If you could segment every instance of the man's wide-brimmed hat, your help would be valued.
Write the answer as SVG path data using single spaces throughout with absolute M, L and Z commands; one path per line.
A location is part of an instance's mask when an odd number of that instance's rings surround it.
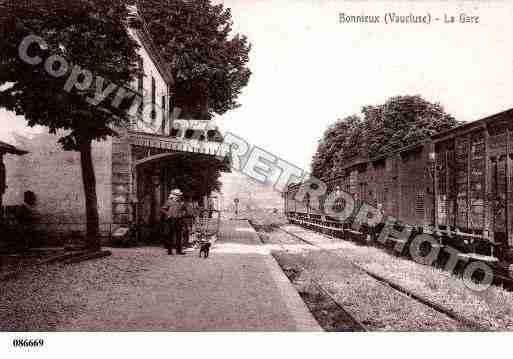
M 179 189 L 174 189 L 170 192 L 169 196 L 181 196 L 182 194 L 181 190 Z

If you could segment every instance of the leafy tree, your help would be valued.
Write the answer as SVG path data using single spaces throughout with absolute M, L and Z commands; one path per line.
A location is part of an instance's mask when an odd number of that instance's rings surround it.
M 333 152 L 330 151 L 330 148 L 333 144 L 336 133 L 338 122 L 333 125 L 329 126 L 327 130 L 324 132 L 323 136 L 319 141 L 316 153 L 314 155 L 312 161 L 312 175 L 315 177 L 320 178 L 324 176 L 333 166 Z
M 210 119 L 216 114 L 221 115 L 239 106 L 237 99 L 243 89 L 248 83 L 251 73 L 248 67 L 249 55 L 251 47 L 246 36 L 239 34 L 232 34 L 232 21 L 231 10 L 221 4 L 213 5 L 210 0 L 140 0 L 140 12 L 148 24 L 148 29 L 163 57 L 171 66 L 175 82 L 174 95 L 172 107 L 180 108 L 182 112 L 181 117 L 190 117 L 198 119 Z M 188 179 L 202 188 L 216 188 L 219 181 L 220 172 L 215 162 L 199 159 L 194 161 L 204 182 L 200 183 L 193 176 Z
M 91 145 L 94 140 L 101 140 L 116 134 L 113 128 L 125 124 L 129 119 L 124 107 L 106 109 L 87 101 L 87 97 L 94 97 L 99 77 L 103 78 L 102 91 L 110 84 L 121 85 L 132 81 L 137 74 L 137 44 L 126 33 L 127 7 L 123 0 L 38 0 L 24 1 L 5 1 L 0 9 L 0 106 L 25 117 L 29 126 L 41 125 L 47 127 L 51 134 L 62 128 L 67 134 L 59 140 L 65 150 L 80 151 L 82 174 L 85 198 L 87 225 L 87 244 L 92 249 L 99 248 L 99 224 L 95 174 L 91 154 Z M 90 87 L 76 88 L 65 90 L 67 81 L 72 73 L 73 64 L 91 72 L 95 76 Z M 18 47 L 29 33 L 43 39 L 46 45 L 33 45 L 27 50 L 30 56 L 41 56 L 41 63 L 30 65 L 19 56 Z M 46 59 L 53 55 L 61 56 L 70 65 L 67 70 L 63 64 L 53 63 L 51 69 L 56 72 L 63 70 L 61 76 L 50 75 L 44 64 Z M 85 76 L 81 75 L 78 80 L 83 81 Z
M 210 118 L 215 114 L 222 114 L 239 106 L 237 99 L 243 87 L 247 86 L 251 73 L 247 66 L 251 47 L 246 36 L 232 33 L 232 23 L 231 10 L 221 4 L 213 5 L 210 0 L 141 0 L 142 15 L 149 25 L 149 30 L 163 56 L 171 65 L 175 81 L 175 106 L 180 108 L 187 114 L 197 118 Z
M 312 162 L 312 172 L 317 178 L 328 179 L 336 177 L 342 174 L 342 168 L 358 158 L 363 159 L 370 158 L 428 139 L 436 133 L 455 127 L 459 124 L 451 115 L 446 113 L 441 105 L 428 102 L 419 95 L 413 96 L 399 96 L 390 98 L 385 104 L 375 106 L 371 105 L 362 107 L 363 118 L 353 115 L 337 121 L 334 125 L 330 126 L 320 141 Z
M 391 98 L 384 104 L 379 106 L 365 106 L 362 111 L 365 117 L 364 121 L 367 127 L 368 154 L 372 157 L 424 140 L 429 139 L 432 135 L 454 127 L 459 124 L 451 115 L 446 113 L 441 105 L 437 103 L 430 103 L 418 95 L 413 96 L 399 96 Z
M 356 136 L 356 132 L 360 127 L 361 120 L 356 114 L 339 120 L 328 128 L 324 134 L 323 138 L 319 142 L 318 148 L 314 156 L 312 164 L 312 173 L 316 178 L 329 179 L 333 178 L 338 175 L 337 168 L 337 164 L 345 158 L 353 157 L 358 154 L 360 147 L 358 143 L 355 144 Z
M 334 144 L 331 149 L 334 156 L 333 166 L 330 173 L 330 178 L 334 178 L 342 175 L 341 168 L 347 163 L 360 158 L 365 157 L 366 145 L 366 141 L 364 128 L 364 124 L 361 118 L 355 115 L 346 117 L 343 121 L 346 134 L 348 135 L 342 134 L 339 137 L 339 142 Z
M 217 160 L 200 158 L 196 155 L 189 155 L 185 154 L 175 158 L 167 164 L 171 169 L 170 173 L 174 173 L 172 179 L 182 191 L 186 197 L 200 200 L 204 195 L 209 195 L 213 192 L 221 189 L 221 183 L 218 179 L 222 170 L 228 165 Z

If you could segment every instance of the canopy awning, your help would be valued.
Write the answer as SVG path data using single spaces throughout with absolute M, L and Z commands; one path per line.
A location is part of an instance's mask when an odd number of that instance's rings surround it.
M 223 162 L 225 165 L 222 172 L 231 172 L 231 149 L 230 145 L 223 142 L 205 141 L 201 141 L 193 139 L 177 138 L 153 134 L 149 134 L 140 132 L 130 131 L 128 138 L 129 144 L 149 149 L 153 149 L 161 152 L 152 154 L 143 158 L 138 159 L 135 164 L 138 165 L 152 161 L 159 160 L 172 155 L 181 154 L 191 155 L 210 159 Z
M 23 155 L 28 153 L 28 152 L 17 148 L 14 146 L 9 144 L 2 141 L 0 141 L 0 154 L 4 154 L 6 153 L 19 155 Z

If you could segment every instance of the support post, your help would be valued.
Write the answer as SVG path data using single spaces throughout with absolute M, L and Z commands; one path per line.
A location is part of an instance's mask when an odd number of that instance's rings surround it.
M 437 165 L 436 146 L 433 146 L 433 198 L 433 216 L 434 232 L 437 233 L 439 232 L 438 213 L 438 174 Z
M 445 203 L 446 215 L 446 226 L 447 226 L 446 230 L 449 231 L 451 226 L 450 215 L 451 209 L 450 200 L 451 192 L 450 194 L 451 188 L 450 183 L 449 162 L 449 155 L 448 157 L 449 152 L 447 148 L 446 147 L 445 154 L 445 185 L 446 199 Z
M 402 169 L 401 162 L 402 164 L 402 159 L 400 155 L 399 154 L 396 158 L 397 179 L 397 217 L 400 221 L 402 219 L 401 216 L 402 210 L 401 212 L 402 204 Z
M 490 167 L 491 158 L 489 154 L 490 149 L 489 146 L 489 133 L 488 128 L 485 128 L 484 131 L 485 151 L 484 156 L 485 166 L 483 194 L 483 211 L 484 221 L 483 236 L 490 238 L 493 242 L 493 231 L 491 231 L 491 213 L 492 207 L 490 202 L 491 186 L 491 165 Z
M 134 193 L 134 178 L 132 168 L 132 159 L 131 146 L 128 140 L 127 129 L 119 128 L 120 137 L 113 137 L 112 142 L 112 222 L 118 226 L 125 226 L 129 224 L 133 215 L 131 209 L 131 194 Z
M 468 143 L 467 150 L 468 148 L 467 164 L 467 183 L 466 200 L 467 214 L 466 219 L 467 233 L 471 233 L 473 229 L 471 229 L 471 213 L 472 209 L 471 196 L 471 182 L 472 160 L 472 136 L 468 134 Z M 456 210 L 460 210 L 457 207 Z M 457 203 L 457 196 L 456 201 Z
M 507 136 L 506 155 L 506 162 L 505 164 L 506 168 L 505 172 L 506 180 L 505 202 L 506 228 L 506 236 L 509 247 L 513 246 L 512 223 L 511 214 L 511 193 L 512 189 L 511 176 L 511 172 L 512 168 L 510 154 L 511 149 L 510 140 L 510 136 L 511 136 L 509 128 L 506 129 Z
M 7 187 L 6 184 L 6 169 L 3 160 L 4 153 L 0 153 L 0 223 L 2 222 L 4 218 L 3 203 L 3 196 Z

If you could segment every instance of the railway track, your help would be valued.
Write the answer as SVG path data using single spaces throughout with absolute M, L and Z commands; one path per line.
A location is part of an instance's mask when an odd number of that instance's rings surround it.
M 313 278 L 309 278 L 309 281 L 326 297 L 338 308 L 343 315 L 344 325 L 352 329 L 352 331 L 366 332 L 370 330 L 349 312 L 345 309 L 343 305 L 338 302 L 324 286 Z M 283 251 L 288 251 L 282 241 L 280 239 L 279 244 Z M 296 265 L 303 271 L 308 272 L 306 268 L 305 268 L 298 263 Z M 266 241 L 260 237 L 262 243 L 266 244 Z
M 395 290 L 401 294 L 410 298 L 426 306 L 435 311 L 440 313 L 461 324 L 461 325 L 469 330 L 488 330 L 478 323 L 460 315 L 454 311 L 442 305 L 409 290 L 401 285 L 368 270 L 355 263 L 344 258 L 344 261 L 348 262 L 356 269 L 364 273 L 380 283 Z M 304 243 L 321 250 L 326 251 L 339 256 L 337 252 L 333 250 L 327 249 L 313 242 L 306 239 L 295 233 L 286 230 L 279 226 L 278 229 Z M 336 238 L 323 234 L 321 235 L 331 238 Z M 335 302 L 334 298 L 328 293 L 327 294 L 331 296 Z M 282 247 L 286 250 L 283 244 Z M 342 307 L 338 302 L 337 304 Z

